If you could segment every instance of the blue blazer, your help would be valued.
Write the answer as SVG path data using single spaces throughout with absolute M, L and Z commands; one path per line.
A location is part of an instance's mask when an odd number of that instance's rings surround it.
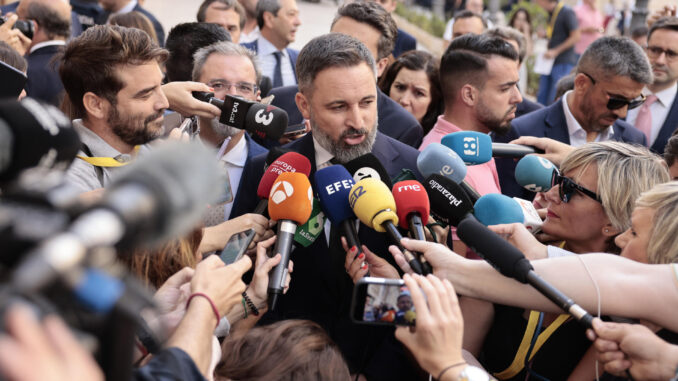
M 394 58 L 398 58 L 402 54 L 408 51 L 416 50 L 417 46 L 417 41 L 413 36 L 401 29 L 397 29 L 397 35 L 393 51 L 392 52 Z
M 296 63 L 299 51 L 291 48 L 284 49 L 287 51 L 296 81 L 297 78 L 296 75 Z M 241 43 L 241 45 L 253 51 L 258 54 L 258 39 L 248 43 Z
M 63 95 L 64 88 L 57 69 L 57 63 L 51 61 L 56 53 L 63 49 L 63 46 L 50 45 L 40 48 L 29 54 L 26 58 L 28 65 L 27 74 L 26 91 L 28 96 L 44 101 L 58 107 L 60 106 Z
M 537 102 L 531 101 L 523 96 L 523 101 L 518 104 L 515 112 L 516 118 L 520 117 L 527 114 L 540 109 L 544 107 L 544 106 Z
M 517 118 L 511 124 L 511 129 L 507 134 L 492 136 L 495 142 L 507 143 L 521 136 L 547 137 L 570 145 L 569 135 L 561 98 L 551 105 Z M 530 200 L 534 198 L 534 193 L 523 188 L 516 182 L 514 174 L 517 161 L 510 159 L 495 159 L 502 193 L 512 197 L 518 197 Z M 617 120 L 613 125 L 614 132 L 611 140 L 637 144 L 646 145 L 646 138 L 643 133 L 625 121 Z
M 250 137 L 249 133 L 245 132 L 244 135 L 248 149 L 247 156 L 243 170 L 243 174 L 239 183 L 233 202 L 234 207 L 240 200 L 242 194 L 243 184 L 246 182 L 244 174 L 244 170 L 253 159 L 258 156 L 267 154 L 268 150 L 260 145 Z M 228 219 L 235 218 L 234 209 L 232 209 L 230 215 Z
M 415 148 L 419 147 L 423 138 L 423 129 L 413 115 L 408 112 L 384 93 L 377 88 L 378 128 L 379 132 L 408 145 Z M 290 125 L 301 123 L 303 118 L 296 105 L 295 96 L 298 91 L 298 85 L 275 88 L 269 93 L 275 95 L 272 104 L 284 110 L 288 113 L 289 121 Z M 263 146 L 271 147 L 267 143 Z
M 657 137 L 651 147 L 650 146 L 651 150 L 659 154 L 664 154 L 664 149 L 669 139 L 675 130 L 678 129 L 678 94 L 677 94 L 670 109 Z
M 286 319 L 310 319 L 324 327 L 339 346 L 347 361 L 352 372 L 362 369 L 369 379 L 417 379 L 413 374 L 413 368 L 401 346 L 392 339 L 393 329 L 352 324 L 349 313 L 353 285 L 344 268 L 344 257 L 335 258 L 330 254 L 324 231 L 310 247 L 296 247 L 290 257 L 295 263 L 289 292 L 280 299 L 280 307 L 274 312 L 267 313 L 262 320 L 266 323 Z M 416 168 L 417 150 L 377 132 L 372 152 L 383 164 L 390 176 L 396 176 L 402 168 L 409 168 L 422 178 Z M 265 154 L 255 158 L 246 165 L 241 182 L 242 186 L 237 202 L 233 207 L 232 218 L 253 211 L 258 201 L 256 191 L 263 172 Z M 359 236 L 362 243 L 395 266 L 388 249 L 387 237 L 361 224 L 359 228 Z M 285 146 L 307 157 L 312 163 L 310 178 L 312 185 L 316 169 L 314 144 L 311 133 Z

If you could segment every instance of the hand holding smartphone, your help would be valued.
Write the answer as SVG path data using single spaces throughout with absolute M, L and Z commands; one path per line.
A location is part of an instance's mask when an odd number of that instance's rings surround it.
M 220 257 L 226 265 L 233 263 L 241 258 L 247 250 L 248 246 L 255 234 L 253 228 L 248 230 L 233 234 L 222 251 Z
M 359 280 L 355 285 L 351 313 L 352 320 L 356 323 L 378 325 L 402 325 L 411 326 L 416 324 L 416 313 L 410 292 L 402 279 L 391 279 L 366 277 Z

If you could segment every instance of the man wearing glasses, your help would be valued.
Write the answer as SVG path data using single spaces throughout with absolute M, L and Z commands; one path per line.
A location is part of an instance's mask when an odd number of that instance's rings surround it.
M 238 96 L 251 101 L 260 101 L 260 92 L 256 84 L 262 76 L 256 63 L 254 53 L 247 49 L 234 43 L 225 41 L 213 44 L 198 50 L 194 56 L 193 80 L 204 83 L 214 89 L 215 97 L 223 100 L 226 95 Z M 266 152 L 265 148 L 253 141 L 247 133 L 243 130 L 220 124 L 217 117 L 211 119 L 202 117 L 198 119 L 199 127 L 199 136 L 202 141 L 219 149 L 218 156 L 227 171 L 230 184 L 231 194 L 227 194 L 218 208 L 212 208 L 205 220 L 207 226 L 215 225 L 229 219 L 234 199 L 237 197 L 241 181 L 242 172 L 245 165 L 252 157 Z
M 678 18 L 670 17 L 659 20 L 652 25 L 649 32 L 646 53 L 651 64 L 654 77 L 653 83 L 647 85 L 643 92 L 647 98 L 643 106 L 628 112 L 627 121 L 643 132 L 646 136 L 649 148 L 662 155 L 669 138 L 678 126 L 678 99 L 676 95 L 678 91 Z
M 604 37 L 595 41 L 584 51 L 577 65 L 574 88 L 566 93 L 552 105 L 514 119 L 510 133 L 503 137 L 494 140 L 507 142 L 522 136 L 547 137 L 577 147 L 589 142 L 599 142 L 611 140 L 647 145 L 647 140 L 645 134 L 621 119 L 625 118 L 628 111 L 637 108 L 643 104 L 645 98 L 642 92 L 644 86 L 652 84 L 652 73 L 649 62 L 642 49 L 630 39 L 615 37 Z M 515 161 L 497 163 L 502 193 L 515 197 L 531 199 L 535 196 L 517 184 L 514 177 Z

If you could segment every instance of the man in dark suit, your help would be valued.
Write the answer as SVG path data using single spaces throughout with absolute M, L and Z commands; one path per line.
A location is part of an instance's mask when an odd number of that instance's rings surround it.
M 300 25 L 299 11 L 295 0 L 260 0 L 257 4 L 257 22 L 262 36 L 250 43 L 241 44 L 258 55 L 263 74 L 272 79 L 272 88 L 297 84 L 295 69 L 298 51 L 287 47 L 295 40 L 297 29 Z
M 357 40 L 344 34 L 332 33 L 313 39 L 302 49 L 297 66 L 300 90 L 295 97 L 297 105 L 304 118 L 308 119 L 313 127 L 310 133 L 286 147 L 307 157 L 312 163 L 311 184 L 317 170 L 337 162 L 344 163 L 369 152 L 373 153 L 383 164 L 390 176 L 396 175 L 404 167 L 416 172 L 417 150 L 377 132 L 377 92 L 374 60 L 368 49 Z M 325 234 L 321 234 L 315 242 L 308 247 L 298 247 L 291 253 L 295 268 L 289 292 L 281 298 L 278 309 L 264 317 L 265 321 L 297 318 L 313 320 L 325 328 L 341 349 L 352 373 L 361 373 L 374 380 L 417 379 L 416 369 L 407 358 L 402 347 L 394 341 L 392 328 L 366 327 L 353 324 L 348 317 L 353 283 L 344 268 L 345 255 L 338 240 L 329 245 Z M 261 178 L 265 157 L 261 156 L 254 159 L 244 170 L 243 178 L 250 179 L 242 190 L 243 196 L 234 207 L 234 215 L 252 211 L 257 203 L 256 193 L 257 181 Z M 378 255 L 392 262 L 387 250 L 387 238 L 364 225 L 359 225 L 360 241 Z
M 102 0 L 100 3 L 105 12 L 100 19 L 98 23 L 101 24 L 105 24 L 112 13 L 127 13 L 133 11 L 137 11 L 147 16 L 153 25 L 160 47 L 164 46 L 165 36 L 164 30 L 160 22 L 148 11 L 140 6 L 136 0 Z
M 28 64 L 26 90 L 28 96 L 59 106 L 63 97 L 63 85 L 59 76 L 56 65 L 52 60 L 55 55 L 62 50 L 66 40 L 71 36 L 71 9 L 68 3 L 61 1 L 29 0 L 22 0 L 17 9 L 17 14 L 20 19 L 34 21 L 35 29 L 26 59 Z
M 73 9 L 71 12 L 71 37 L 76 37 L 80 35 L 85 28 L 81 23 L 79 19 L 79 15 L 76 11 L 74 1 L 71 1 Z M 0 7 L 0 14 L 5 15 L 8 13 L 15 13 L 21 1 L 17 1 Z
M 561 99 L 549 106 L 518 118 L 512 122 L 512 129 L 508 134 L 495 136 L 496 142 L 508 142 L 520 136 L 548 137 L 577 147 L 587 142 L 613 140 L 646 145 L 646 139 L 643 133 L 618 118 L 624 118 L 628 109 L 636 107 L 642 103 L 640 97 L 643 86 L 651 82 L 652 76 L 649 63 L 641 48 L 631 40 L 615 37 L 603 37 L 592 43 L 582 55 L 577 66 L 574 89 L 565 93 Z M 515 182 L 514 173 L 516 161 L 510 159 L 498 159 L 497 164 L 502 193 L 512 196 L 531 199 L 534 195 L 525 191 Z
M 646 53 L 652 66 L 654 77 L 653 83 L 647 85 L 643 92 L 647 98 L 645 104 L 637 109 L 629 111 L 627 121 L 646 134 L 650 148 L 655 152 L 662 154 L 670 136 L 678 127 L 678 18 L 671 17 L 659 20 L 652 25 L 648 34 Z

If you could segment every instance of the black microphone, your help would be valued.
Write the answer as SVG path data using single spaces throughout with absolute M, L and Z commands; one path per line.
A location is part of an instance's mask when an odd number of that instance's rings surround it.
M 371 153 L 367 153 L 344 164 L 344 166 L 353 177 L 356 183 L 365 178 L 374 178 L 383 182 L 388 186 L 389 190 L 392 189 L 393 185 L 389 175 L 383 165 L 375 155 Z
M 13 274 L 12 283 L 20 290 L 35 291 L 48 284 L 58 276 L 75 268 L 85 259 L 88 248 L 105 246 L 132 247 L 137 245 L 150 246 L 184 234 L 194 227 L 200 220 L 207 204 L 217 199 L 225 181 L 211 152 L 199 143 L 166 142 L 126 167 L 107 189 L 101 202 L 75 219 L 67 231 L 45 241 L 22 262 Z
M 429 197 L 431 208 L 431 212 L 438 221 L 441 221 L 449 225 L 457 226 L 463 219 L 469 217 L 473 212 L 473 205 L 474 205 L 462 188 L 452 180 L 439 174 L 433 174 L 427 178 L 423 184 Z
M 519 250 L 483 225 L 474 218 L 464 218 L 457 227 L 457 233 L 461 240 L 467 244 L 471 249 L 480 255 L 503 275 L 531 285 L 539 292 L 572 316 L 587 328 L 592 328 L 592 316 L 572 300 L 535 273 L 531 264 Z
M 492 156 L 499 158 L 521 158 L 530 154 L 541 153 L 545 152 L 532 146 L 515 144 L 501 143 L 492 143 Z
M 233 127 L 246 130 L 262 139 L 267 139 L 278 140 L 284 133 L 288 124 L 288 114 L 283 110 L 274 106 L 251 101 L 243 98 L 227 94 L 223 100 L 214 97 L 214 93 L 198 92 L 193 92 L 193 96 L 197 99 L 215 105 L 221 109 L 220 123 Z
M 0 184 L 16 179 L 19 174 L 26 169 L 36 167 L 46 169 L 66 170 L 76 156 L 81 144 L 80 140 L 70 121 L 57 109 L 53 106 L 42 104 L 31 98 L 26 98 L 22 101 L 8 100 L 0 101 Z

